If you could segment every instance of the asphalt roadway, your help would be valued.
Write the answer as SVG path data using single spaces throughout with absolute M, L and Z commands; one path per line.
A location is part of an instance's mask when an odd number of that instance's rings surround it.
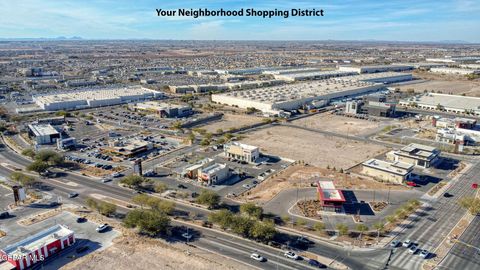
M 474 165 L 461 175 L 461 177 L 451 185 L 447 191 L 453 197 L 445 197 L 441 196 L 437 199 L 429 200 L 425 198 L 422 200 L 428 204 L 420 208 L 423 211 L 417 211 L 416 215 L 408 217 L 411 221 L 400 233 L 395 239 L 402 241 L 409 239 L 415 243 L 419 244 L 419 248 L 434 252 L 434 249 L 439 246 L 466 212 L 456 201 L 463 196 L 474 196 L 476 190 L 471 188 L 471 184 L 479 181 L 480 171 L 480 165 L 477 160 Z M 395 249 L 393 254 L 389 263 L 388 269 L 420 269 L 424 259 L 417 255 L 413 255 L 407 252 L 406 248 L 399 247 Z M 472 235 L 479 231 L 480 221 L 471 224 Z M 434 259 L 435 254 L 432 254 L 429 259 Z M 479 269 L 477 263 L 473 269 Z M 452 269 L 468 269 L 466 268 L 457 268 L 456 266 Z
M 65 196 L 66 191 L 72 192 L 73 191 L 80 193 L 78 197 L 72 200 L 79 204 L 83 204 L 86 196 L 93 193 L 112 197 L 121 200 L 128 201 L 135 195 L 131 190 L 125 189 L 115 185 L 104 184 L 97 180 L 72 173 L 67 172 L 60 179 L 46 180 L 44 182 L 53 187 L 52 193 Z M 366 251 L 362 250 L 346 250 L 341 247 L 322 242 L 317 242 L 309 248 L 309 251 L 341 262 L 353 269 L 383 269 L 387 263 L 390 253 L 390 249 L 383 249 Z M 204 245 L 210 247 L 215 246 L 215 251 L 238 260 L 245 260 L 245 254 L 241 252 L 236 252 L 226 248 L 225 246 L 234 245 L 229 242 L 225 243 L 225 241 L 220 238 L 225 237 L 223 233 L 211 231 L 217 238 L 209 238 L 210 243 L 198 242 L 200 246 Z M 17 166 L 27 166 L 31 161 L 16 153 L 3 145 L 0 145 L 0 159 Z M 205 209 L 176 203 L 176 212 L 183 212 L 187 214 L 191 212 L 196 214 L 197 217 L 205 217 L 210 212 Z M 257 250 L 260 254 L 266 247 L 260 244 L 236 238 L 235 242 L 242 246 L 247 246 L 248 242 L 248 250 Z M 278 261 L 286 269 L 292 269 L 282 261 L 275 257 L 272 261 L 274 264 Z M 10 172 L 7 168 L 3 168 L 0 173 L 4 174 L 8 172 L 7 177 Z M 295 264 L 298 267 L 293 269 L 309 269 L 305 267 Z

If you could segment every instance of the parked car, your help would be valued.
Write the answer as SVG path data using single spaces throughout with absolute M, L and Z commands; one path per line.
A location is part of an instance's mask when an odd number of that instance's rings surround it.
M 11 217 L 10 216 L 9 212 L 5 211 L 6 212 L 0 212 L 0 219 L 3 219 Z
M 253 253 L 250 255 L 250 259 L 251 258 L 257 261 L 261 262 L 265 261 L 265 258 L 257 253 Z
M 409 186 L 413 187 L 417 187 L 418 186 L 415 182 L 411 181 L 407 181 L 406 184 Z
M 184 186 L 186 185 L 180 184 L 176 187 L 183 189 L 186 189 L 188 187 Z
M 104 178 L 100 181 L 103 183 L 106 183 L 112 181 L 112 179 L 110 178 Z
M 75 192 L 71 192 L 73 193 L 69 193 L 68 196 L 70 198 L 74 198 L 78 196 L 79 194 Z
M 286 251 L 284 254 L 284 256 L 290 259 L 296 260 L 299 259 L 299 256 L 293 252 L 291 251 Z
M 103 224 L 97 227 L 96 230 L 98 232 L 102 232 L 106 230 L 108 227 L 109 229 L 109 225 L 105 223 L 106 224 Z
M 454 196 L 453 195 L 447 192 L 446 191 L 443 195 L 443 197 L 449 198 Z
M 87 221 L 88 220 L 84 217 L 78 217 L 76 220 L 77 223 L 83 223 Z
M 188 240 L 190 240 L 193 236 L 193 235 L 186 232 L 182 234 L 182 237 Z

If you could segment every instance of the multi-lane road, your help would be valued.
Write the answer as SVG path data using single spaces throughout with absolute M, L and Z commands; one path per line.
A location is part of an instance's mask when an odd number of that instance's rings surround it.
M 434 252 L 466 212 L 457 202 L 458 198 L 465 196 L 474 196 L 476 191 L 471 188 L 471 184 L 479 181 L 480 171 L 480 163 L 476 160 L 474 165 L 466 171 L 448 188 L 447 192 L 454 196 L 446 197 L 442 196 L 436 199 L 423 198 L 425 204 L 417 214 L 410 217 L 411 221 L 395 239 L 402 241 L 408 239 L 420 245 L 419 248 Z M 390 260 L 388 269 L 420 269 L 425 260 L 418 255 L 413 255 L 407 252 L 407 248 L 396 248 Z M 455 259 L 450 259 L 444 264 L 452 264 L 450 269 L 463 269 L 468 270 L 479 269 L 480 265 L 471 260 L 470 268 L 455 268 Z M 471 224 L 472 228 L 470 234 L 475 234 L 475 230 L 478 231 L 480 223 L 478 221 Z
M 282 257 L 270 255 L 276 253 L 281 254 L 281 250 L 270 248 L 258 243 L 237 238 L 233 241 L 223 233 L 212 231 L 207 232 L 202 232 L 202 236 L 194 243 L 197 245 L 249 264 L 250 265 L 256 265 L 246 255 L 256 250 L 260 253 L 265 252 L 265 256 L 270 260 L 257 266 L 263 269 L 308 269 L 306 262 L 294 262 Z M 74 191 L 80 193 L 79 197 L 72 199 L 79 204 L 83 204 L 83 199 L 91 194 L 98 194 L 111 197 L 119 200 L 128 201 L 135 195 L 131 190 L 122 188 L 116 185 L 100 183 L 100 181 L 76 174 L 67 171 L 60 179 L 45 180 L 46 183 L 54 188 L 51 192 L 57 195 L 64 197 L 70 192 Z M 316 242 L 308 251 L 329 258 L 334 259 L 348 266 L 353 269 L 384 269 L 390 255 L 390 250 L 386 249 L 374 250 L 347 250 L 341 247 L 321 242 Z M 3 145 L 0 145 L 0 159 L 4 160 L 14 166 L 21 167 L 28 165 L 31 161 L 16 153 Z M 207 216 L 209 211 L 205 209 L 183 204 L 176 204 L 176 210 L 180 212 L 193 213 L 198 217 L 202 218 Z M 7 176 L 11 171 L 10 169 L 0 166 L 0 174 Z

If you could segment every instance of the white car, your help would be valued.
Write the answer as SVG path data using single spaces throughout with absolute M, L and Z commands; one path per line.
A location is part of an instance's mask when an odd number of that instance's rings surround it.
M 185 233 L 182 234 L 182 237 L 188 240 L 190 240 L 193 236 L 190 234 L 185 232 Z
M 257 261 L 261 262 L 265 261 L 265 258 L 260 255 L 256 253 L 252 253 L 250 256 L 250 258 L 251 258 Z
M 109 225 L 105 223 L 106 224 L 103 224 L 97 227 L 96 230 L 97 232 L 101 232 L 105 230 L 109 227 Z
M 412 241 L 408 239 L 406 240 L 402 243 L 402 246 L 408 248 L 412 243 Z
M 291 251 L 286 251 L 284 254 L 284 256 L 290 259 L 296 260 L 299 259 L 299 256 L 293 252 Z

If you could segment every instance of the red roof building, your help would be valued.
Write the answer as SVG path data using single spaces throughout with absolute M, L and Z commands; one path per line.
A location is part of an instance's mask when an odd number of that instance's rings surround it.
M 344 203 L 346 201 L 343 194 L 341 190 L 335 188 L 333 181 L 317 181 L 317 191 L 319 200 L 323 210 L 327 211 L 340 212 Z
M 13 265 L 16 269 L 21 270 L 32 267 L 36 263 L 44 261 L 49 257 L 74 244 L 75 240 L 74 232 L 65 226 L 63 225 L 56 225 L 30 236 L 18 242 L 8 246 L 0 251 L 0 257 L 2 261 L 7 261 Z

